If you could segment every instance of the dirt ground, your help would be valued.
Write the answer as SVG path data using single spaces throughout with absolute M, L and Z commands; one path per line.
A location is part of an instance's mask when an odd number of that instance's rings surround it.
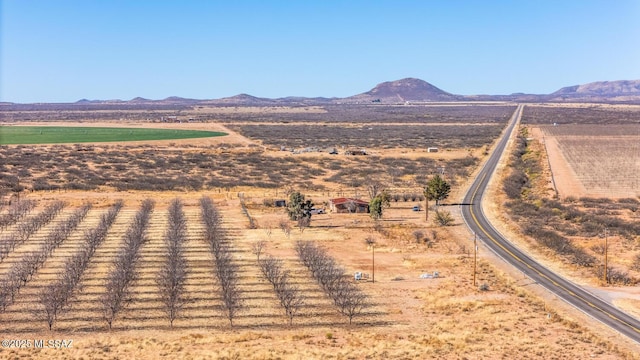
M 395 203 L 385 213 L 382 232 L 373 231 L 373 221 L 365 214 L 324 214 L 314 216 L 311 227 L 302 232 L 294 228 L 289 238 L 277 227 L 284 210 L 262 206 L 263 194 L 246 192 L 245 196 L 250 213 L 260 226 L 251 230 L 235 194 L 187 193 L 155 196 L 157 205 L 153 215 L 149 242 L 143 247 L 139 280 L 135 286 L 132 301 L 110 332 L 100 317 L 98 298 L 104 277 L 125 228 L 141 201 L 151 194 L 127 193 L 124 207 L 110 236 L 96 254 L 95 261 L 85 274 L 83 284 L 71 310 L 60 317 L 53 332 L 46 331 L 44 321 L 34 321 L 35 291 L 52 276 L 62 260 L 78 248 L 80 236 L 74 237 L 66 247 L 58 249 L 36 278 L 21 292 L 7 313 L 0 315 L 0 321 L 4 324 L 3 339 L 73 339 L 72 349 L 2 349 L 3 356 L 46 356 L 52 358 L 132 358 L 151 359 L 163 356 L 171 358 L 422 358 L 509 358 L 515 351 L 529 358 L 595 358 L 604 359 L 633 358 L 633 346 L 595 334 L 568 310 L 539 298 L 524 279 L 514 278 L 489 263 L 486 254 L 481 254 L 477 267 L 477 286 L 472 283 L 473 257 L 471 244 L 462 222 L 446 229 L 425 223 L 424 212 L 411 211 L 412 202 Z M 168 204 L 176 195 L 184 200 L 189 225 L 188 264 L 194 269 L 187 290 L 196 299 L 188 305 L 172 331 L 164 320 L 153 281 Z M 232 328 L 215 308 L 215 287 L 206 248 L 201 240 L 197 201 L 201 195 L 211 196 L 223 213 L 225 227 L 233 234 L 234 258 L 242 265 L 242 288 L 247 296 L 246 307 Z M 293 247 L 296 240 L 313 240 L 325 247 L 345 268 L 347 275 L 359 270 L 369 274 L 369 280 L 357 283 L 370 297 L 371 306 L 349 327 L 298 262 Z M 289 327 L 269 285 L 261 278 L 250 247 L 257 240 L 267 240 L 266 253 L 283 259 L 308 298 L 308 306 Z M 96 202 L 86 225 L 95 224 L 99 214 L 118 194 L 109 194 Z M 433 241 L 430 245 L 416 242 L 413 233 L 418 229 Z M 84 195 L 70 192 L 54 196 L 73 203 Z M 375 255 L 365 242 L 367 237 L 376 238 Z M 437 278 L 421 279 L 422 274 L 433 274 L 434 270 L 440 274 Z M 320 194 L 310 194 L 317 203 L 324 200 Z M 479 291 L 479 284 L 488 284 L 488 291 Z M 372 267 L 372 256 L 375 261 L 375 275 Z M 0 271 L 6 271 L 6 261 Z
M 640 141 L 640 133 L 637 127 L 629 127 L 630 132 L 625 132 L 626 127 L 622 126 L 620 133 L 625 135 L 609 135 L 606 130 L 611 131 L 614 125 L 574 125 L 572 126 L 563 126 L 563 135 L 556 135 L 553 127 L 546 127 L 542 129 L 537 127 L 531 129 L 531 136 L 545 145 L 546 154 L 552 173 L 551 181 L 560 196 L 580 198 L 584 196 L 614 198 L 624 198 L 640 196 L 640 149 L 638 145 Z M 568 128 L 576 129 L 577 134 L 572 134 Z M 592 132 L 590 135 L 580 134 Z M 578 149 L 584 147 L 589 149 Z
M 42 204 L 56 199 L 65 200 L 71 209 L 88 200 L 94 205 L 87 219 L 66 245 L 56 250 L 40 272 L 20 293 L 7 312 L 0 314 L 0 338 L 31 341 L 31 348 L 2 348 L 1 358 L 155 359 L 160 357 L 190 359 L 378 359 L 382 358 L 405 359 L 428 358 L 467 359 L 525 358 L 536 359 L 639 359 L 640 347 L 587 318 L 541 290 L 480 247 L 476 266 L 477 282 L 473 283 L 474 262 L 471 236 L 460 218 L 458 206 L 442 206 L 456 218 L 454 226 L 442 227 L 426 221 L 424 211 L 412 211 L 415 202 L 393 202 L 384 214 L 380 232 L 367 214 L 329 214 L 313 215 L 311 226 L 302 231 L 294 227 L 289 237 L 277 225 L 287 217 L 283 209 L 264 206 L 263 200 L 283 197 L 273 190 L 247 188 L 232 192 L 87 192 L 77 191 L 32 193 Z M 83 289 L 78 294 L 70 311 L 61 316 L 52 333 L 34 314 L 37 291 L 55 276 L 64 260 L 80 247 L 83 231 L 95 224 L 100 214 L 116 199 L 124 199 L 125 207 L 83 278 Z M 111 331 L 106 329 L 98 302 L 104 286 L 102 281 L 121 242 L 122 235 L 142 200 L 152 197 L 156 202 L 148 243 L 143 246 L 139 267 L 141 276 L 135 285 L 130 303 Z M 184 201 L 189 226 L 187 261 L 191 271 L 187 291 L 192 300 L 170 330 L 163 315 L 154 278 L 161 258 L 168 203 L 176 197 Z M 211 196 L 222 213 L 234 247 L 234 258 L 241 266 L 241 286 L 247 300 L 235 326 L 231 327 L 220 312 L 208 249 L 202 240 L 198 201 L 201 196 Z M 296 240 L 314 241 L 326 248 L 344 267 L 348 276 L 359 270 L 369 275 L 369 279 L 356 284 L 368 295 L 370 306 L 349 326 L 298 260 L 294 250 Z M 281 258 L 307 297 L 307 306 L 289 327 L 270 285 L 261 277 L 251 245 L 260 239 L 267 242 L 265 253 Z M 231 143 L 241 146 L 258 145 L 220 125 L 202 124 L 173 124 L 165 126 L 230 132 L 229 137 L 187 141 L 189 145 L 208 146 Z M 0 265 L 0 275 L 36 245 L 46 232 L 46 227 Z M 73 340 L 71 348 L 33 349 L 33 340 Z M 238 193 L 243 193 L 250 214 L 259 226 L 251 230 L 246 216 L 241 210 Z M 328 201 L 327 191 L 305 194 L 318 205 Z M 620 306 L 638 306 L 638 300 L 619 296 Z M 486 209 L 497 219 L 502 212 L 491 202 Z M 458 199 L 463 194 L 462 187 L 454 189 L 450 199 Z M 180 147 L 180 141 L 166 141 L 155 145 Z M 416 156 L 409 150 L 399 150 L 394 156 Z M 375 249 L 365 243 L 366 238 L 376 239 Z M 513 231 L 502 218 L 501 231 Z M 437 272 L 438 278 L 420 277 Z M 424 235 L 416 242 L 416 230 Z

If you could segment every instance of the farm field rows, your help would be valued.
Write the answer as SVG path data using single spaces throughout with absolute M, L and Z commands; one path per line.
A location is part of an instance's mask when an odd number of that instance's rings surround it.
M 228 321 L 223 315 L 214 275 L 213 260 L 203 236 L 203 227 L 198 206 L 194 206 L 186 212 L 188 235 L 184 250 L 188 270 L 186 293 L 189 300 L 174 325 L 174 329 L 227 329 Z M 69 309 L 60 315 L 54 325 L 56 332 L 107 331 L 100 299 L 105 290 L 104 280 L 107 276 L 122 245 L 122 238 L 136 210 L 124 208 L 109 231 L 108 237 L 96 252 L 90 266 L 82 277 L 81 290 L 69 305 Z M 152 214 L 147 235 L 149 241 L 142 247 L 137 268 L 139 276 L 131 291 L 133 295 L 125 311 L 114 321 L 113 330 L 169 329 L 169 323 L 163 311 L 156 279 L 162 260 L 165 256 L 163 236 L 166 228 L 167 210 L 155 210 Z M 252 327 L 263 328 L 283 326 L 287 321 L 270 286 L 263 279 L 255 256 L 251 252 L 250 243 L 241 239 L 242 224 L 234 224 L 234 219 L 224 222 L 233 256 L 240 266 L 239 276 L 241 289 L 245 303 L 241 316 L 233 322 L 236 328 Z M 82 244 L 82 234 L 96 224 L 104 210 L 96 209 L 91 212 L 78 231 L 61 246 L 32 280 L 21 289 L 15 300 L 0 317 L 4 331 L 12 333 L 36 332 L 47 328 L 38 298 L 41 291 L 64 272 L 64 262 L 80 249 Z M 333 308 L 332 304 L 323 294 L 304 268 L 296 260 L 296 256 L 290 245 L 284 257 L 293 282 L 299 286 L 306 300 L 306 305 L 294 320 L 295 324 L 305 327 L 320 326 L 331 326 L 345 322 Z M 42 235 L 47 233 L 56 224 L 50 224 L 25 244 L 16 248 L 0 266 L 0 274 L 6 277 L 9 269 L 37 247 L 42 242 Z M 373 324 L 377 321 L 375 317 L 367 316 L 357 321 Z M 59 217 L 64 218 L 68 211 Z
M 548 144 L 547 149 L 560 149 L 561 157 L 554 154 L 549 155 L 552 171 L 564 166 L 558 162 L 564 160 L 573 171 L 566 174 L 567 178 L 555 176 L 561 196 L 585 196 L 619 198 L 636 197 L 640 195 L 640 125 L 563 125 L 561 126 L 545 126 L 541 127 L 545 135 L 544 139 Z M 582 187 L 577 187 L 571 182 L 578 182 Z M 574 179 L 567 177 L 576 174 Z
M 140 204 L 131 200 L 119 213 L 104 242 L 98 248 L 67 310 L 61 313 L 50 333 L 39 309 L 38 293 L 61 272 L 63 261 L 79 250 L 84 232 L 97 224 L 108 203 L 96 204 L 75 232 L 56 250 L 45 264 L 17 295 L 13 304 L 0 314 L 4 336 L 35 338 L 74 338 L 74 349 L 61 349 L 50 357 L 72 353 L 99 358 L 114 356 L 135 356 L 139 358 L 153 358 L 164 350 L 179 348 L 194 355 L 215 354 L 219 356 L 287 356 L 304 353 L 314 357 L 331 352 L 364 356 L 414 357 L 424 355 L 485 354 L 489 357 L 511 351 L 530 351 L 540 357 L 571 353 L 577 357 L 595 353 L 616 359 L 625 353 L 595 338 L 575 322 L 554 311 L 549 321 L 544 304 L 522 291 L 484 262 L 479 263 L 479 278 L 491 285 L 488 292 L 473 290 L 467 269 L 471 264 L 461 245 L 442 231 L 434 245 L 417 252 L 403 253 L 410 244 L 401 240 L 381 240 L 376 255 L 376 284 L 366 280 L 357 286 L 367 295 L 369 306 L 349 325 L 295 255 L 294 242 L 301 239 L 314 241 L 327 249 L 350 272 L 367 269 L 371 253 L 362 240 L 366 230 L 334 230 L 329 224 L 338 222 L 349 227 L 368 220 L 366 214 L 349 216 L 345 219 L 320 217 L 303 233 L 293 230 L 289 237 L 275 227 L 268 236 L 265 230 L 281 217 L 276 210 L 259 207 L 257 202 L 250 202 L 250 210 L 263 227 L 250 230 L 237 200 L 216 199 L 224 219 L 222 224 L 228 233 L 233 259 L 239 266 L 239 285 L 244 302 L 232 328 L 225 317 L 214 274 L 213 258 L 204 239 L 197 197 L 183 197 L 188 233 L 185 246 L 188 274 L 185 288 L 188 301 L 171 329 L 160 300 L 156 277 L 165 256 L 163 234 L 166 229 L 168 200 L 158 200 L 150 218 L 147 242 L 142 246 L 137 266 L 138 276 L 131 289 L 131 297 L 109 331 L 104 320 L 100 298 L 105 291 L 105 279 L 122 244 L 122 239 Z M 267 245 L 262 256 L 272 255 L 280 258 L 304 297 L 304 304 L 290 327 L 271 286 L 261 274 L 252 246 L 259 239 L 266 239 Z M 9 268 L 41 242 L 44 234 L 74 211 L 70 205 L 51 223 L 44 227 L 0 264 L 0 275 L 5 276 Z M 439 279 L 421 280 L 417 275 L 428 269 L 438 269 L 442 275 Z M 397 205 L 390 215 L 394 217 L 409 210 Z M 553 344 L 546 344 L 541 340 L 549 336 L 558 340 Z M 5 351 L 9 354 L 24 354 L 31 349 Z M 13 231 L 14 226 L 4 230 L 2 234 Z M 167 345 L 158 349 L 159 342 Z

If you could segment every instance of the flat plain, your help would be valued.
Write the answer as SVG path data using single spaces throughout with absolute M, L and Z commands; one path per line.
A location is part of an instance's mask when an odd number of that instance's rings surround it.
M 87 201 L 94 205 L 75 231 L 58 246 L 0 315 L 3 339 L 74 339 L 73 349 L 2 349 L 7 357 L 46 356 L 52 358 L 231 358 L 509 358 L 518 353 L 523 358 L 637 358 L 637 348 L 552 299 L 541 298 L 530 283 L 493 265 L 481 246 L 475 285 L 473 281 L 473 247 L 470 235 L 458 217 L 451 227 L 425 221 L 425 211 L 413 211 L 426 179 L 441 171 L 454 186 L 451 197 L 441 208 L 457 216 L 457 202 L 466 184 L 497 136 L 496 123 L 504 126 L 513 108 L 501 105 L 493 108 L 484 105 L 474 117 L 474 107 L 423 107 L 355 110 L 318 109 L 290 111 L 196 110 L 212 118 L 189 124 L 159 124 L 130 120 L 131 125 L 225 131 L 231 136 L 205 139 L 86 145 L 1 146 L 4 199 L 14 199 L 12 192 L 37 201 L 37 206 L 18 222 L 3 228 L 0 238 L 7 237 L 57 199 L 68 204 L 62 212 L 18 246 L 0 263 L 0 275 L 4 277 L 44 242 L 51 231 Z M 92 258 L 68 307 L 60 314 L 49 332 L 37 294 L 63 272 L 65 261 L 81 250 L 85 235 L 118 198 L 125 204 Z M 187 227 L 185 254 L 188 272 L 185 291 L 188 301 L 170 329 L 156 280 L 163 260 L 169 203 L 177 198 L 183 201 Z M 155 204 L 136 266 L 137 274 L 125 307 L 108 330 L 100 300 L 105 292 L 105 280 L 143 199 L 153 199 Z M 319 243 L 344 269 L 345 276 L 367 296 L 367 305 L 350 325 L 298 258 L 295 247 L 298 240 Z M 285 198 L 291 190 L 301 191 L 319 207 L 328 208 L 329 199 L 343 196 L 367 198 L 368 183 L 383 182 L 393 199 L 378 223 L 365 214 L 317 214 L 306 229 L 289 222 L 283 209 L 272 206 L 273 199 Z M 234 263 L 238 265 L 240 292 L 244 301 L 233 326 L 225 318 L 211 251 L 205 240 L 199 199 L 210 197 L 219 209 Z M 291 326 L 272 287 L 262 274 L 252 247 L 261 240 L 266 243 L 262 256 L 279 257 L 305 300 Z M 405 137 L 384 135 L 391 130 L 375 123 L 383 120 L 429 129 L 416 115 L 448 131 L 438 135 L 439 153 L 428 153 L 429 140 L 416 141 L 409 129 Z M 304 144 L 293 136 L 301 130 L 293 123 L 312 122 L 328 113 L 327 130 Z M 352 121 L 375 113 L 375 120 L 361 121 L 357 126 L 373 133 L 364 144 L 351 142 Z M 456 121 L 489 129 L 476 139 L 456 130 Z M 369 155 L 345 155 L 344 150 L 365 145 Z M 273 131 L 252 132 L 247 121 L 255 121 Z M 97 122 L 101 114 L 85 112 L 83 121 Z M 351 281 L 356 270 L 370 275 L 367 280 Z M 326 146 L 340 150 L 336 156 L 322 148 Z M 10 213 L 10 206 L 4 203 L 0 215 Z M 293 124 L 277 123 L 284 117 Z M 108 116 L 98 122 L 109 124 Z M 366 243 L 374 239 L 375 249 Z

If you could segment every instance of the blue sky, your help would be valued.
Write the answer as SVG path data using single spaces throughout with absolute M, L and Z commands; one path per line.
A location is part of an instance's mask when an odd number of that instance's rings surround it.
M 550 93 L 562 87 L 596 81 L 640 79 L 640 0 L 618 0 L 426 1 L 332 1 L 129 1 L 0 0 L 0 101 L 23 102 L 72 102 L 81 99 L 130 99 L 137 96 L 154 99 L 178 96 L 201 99 L 218 98 L 244 93 L 264 97 L 305 96 L 344 97 L 367 91 L 380 82 L 412 77 L 423 79 L 444 90 L 458 94 Z

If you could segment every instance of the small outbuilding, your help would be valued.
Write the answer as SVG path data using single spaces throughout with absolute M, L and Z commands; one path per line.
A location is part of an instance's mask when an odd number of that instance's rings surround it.
M 348 198 L 337 198 L 329 200 L 329 206 L 332 212 L 341 213 L 369 213 L 369 203 L 360 199 Z
M 347 150 L 343 153 L 346 155 L 353 155 L 358 156 L 367 155 L 367 151 L 365 149 L 355 150 L 351 149 L 353 150 Z
M 427 150 L 428 153 L 436 153 L 438 152 L 438 148 L 436 147 L 428 147 Z

